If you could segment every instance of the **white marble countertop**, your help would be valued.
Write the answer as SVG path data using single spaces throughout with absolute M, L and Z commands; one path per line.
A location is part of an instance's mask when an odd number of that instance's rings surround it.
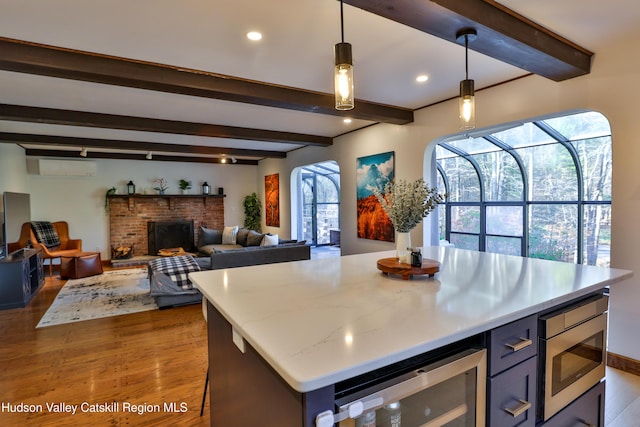
M 440 247 L 422 248 L 424 258 L 436 259 L 442 263 L 441 270 L 434 278 L 405 280 L 383 276 L 376 267 L 376 260 L 394 256 L 395 252 L 380 252 L 331 258 L 191 273 L 190 277 L 194 284 L 243 337 L 282 377 L 295 391 L 308 392 L 408 358 L 544 310 L 630 277 L 632 273 L 626 270 L 610 269 Z

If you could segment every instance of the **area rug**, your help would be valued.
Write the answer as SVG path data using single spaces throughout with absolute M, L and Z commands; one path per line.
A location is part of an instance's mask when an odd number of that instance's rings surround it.
M 146 269 L 135 269 L 113 270 L 99 275 L 85 278 L 68 280 L 38 324 L 36 328 L 133 313 L 158 309 L 155 301 L 149 294 L 149 283 Z

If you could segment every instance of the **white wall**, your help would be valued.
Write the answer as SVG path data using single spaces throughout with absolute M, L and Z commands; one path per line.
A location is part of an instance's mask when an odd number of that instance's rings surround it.
M 558 83 L 536 76 L 531 76 L 476 93 L 478 128 L 488 127 L 573 111 L 594 110 L 602 113 L 610 120 L 613 137 L 612 258 L 613 267 L 640 271 L 640 227 L 637 222 L 640 217 L 640 121 L 637 117 L 637 103 L 632 91 L 640 76 L 640 56 L 629 54 L 636 51 L 640 34 L 636 34 L 608 50 L 596 52 L 592 71 L 589 75 Z M 396 177 L 413 179 L 422 176 L 430 177 L 432 169 L 428 162 L 435 140 L 458 132 L 457 113 L 457 99 L 416 111 L 414 123 L 403 126 L 380 124 L 335 139 L 333 146 L 326 148 L 306 148 L 290 153 L 287 159 L 261 162 L 258 173 L 258 182 L 267 174 L 280 173 L 281 191 L 281 213 L 289 212 L 288 199 L 284 194 L 283 182 L 288 188 L 290 172 L 296 167 L 325 160 L 337 160 L 341 170 L 341 246 L 344 254 L 358 253 L 393 249 L 393 243 L 365 240 L 356 238 L 356 199 L 355 166 L 357 157 L 388 151 L 396 151 Z M 640 360 L 640 341 L 635 339 L 640 322 L 640 273 L 633 278 L 612 286 L 609 341 L 609 351 Z M 412 234 L 412 244 L 423 245 L 423 231 L 418 227 Z M 288 232 L 289 219 L 282 219 L 281 229 Z
M 178 179 L 192 180 L 193 187 L 190 191 L 200 194 L 202 181 L 207 181 L 214 191 L 223 186 L 225 194 L 225 224 L 242 224 L 244 220 L 242 201 L 245 196 L 256 190 L 256 166 L 238 165 L 216 165 L 174 162 L 95 159 L 97 166 L 97 174 L 93 177 L 42 176 L 32 173 L 28 174 L 28 191 L 31 195 L 31 212 L 32 220 L 66 220 L 69 224 L 71 238 L 82 238 L 84 250 L 101 252 L 103 259 L 110 259 L 109 221 L 108 212 L 104 209 L 105 195 L 108 188 L 115 186 L 121 194 L 126 194 L 126 184 L 131 179 L 136 185 L 136 191 L 141 194 L 144 188 L 148 188 L 151 194 L 155 185 L 152 179 L 162 177 L 167 179 L 169 187 L 167 194 L 179 194 Z M 29 158 L 29 171 L 32 171 L 31 163 L 38 159 Z M 19 163 L 26 164 L 25 157 L 23 155 Z
M 17 145 L 13 144 L 0 143 L 0 195 L 5 192 L 29 193 L 29 188 L 28 183 L 24 149 Z M 0 212 L 2 209 L 2 204 L 0 201 Z

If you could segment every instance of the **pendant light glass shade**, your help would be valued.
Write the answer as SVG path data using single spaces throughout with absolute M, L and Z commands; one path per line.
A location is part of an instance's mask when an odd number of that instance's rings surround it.
M 459 112 L 460 122 L 460 129 L 462 130 L 475 129 L 475 107 L 474 84 L 474 80 L 467 79 L 460 82 Z
M 338 110 L 350 110 L 354 108 L 354 97 L 353 70 L 351 50 L 351 44 L 342 42 L 335 45 L 335 60 L 334 77 L 335 99 L 335 108 Z

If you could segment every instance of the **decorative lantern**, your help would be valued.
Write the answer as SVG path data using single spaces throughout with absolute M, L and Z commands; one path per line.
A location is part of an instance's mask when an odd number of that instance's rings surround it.
M 209 195 L 210 193 L 210 187 L 206 181 L 202 184 L 202 194 L 205 195 Z
M 136 188 L 134 183 L 130 180 L 127 185 L 127 191 L 129 195 L 131 195 L 135 194 L 135 188 Z

